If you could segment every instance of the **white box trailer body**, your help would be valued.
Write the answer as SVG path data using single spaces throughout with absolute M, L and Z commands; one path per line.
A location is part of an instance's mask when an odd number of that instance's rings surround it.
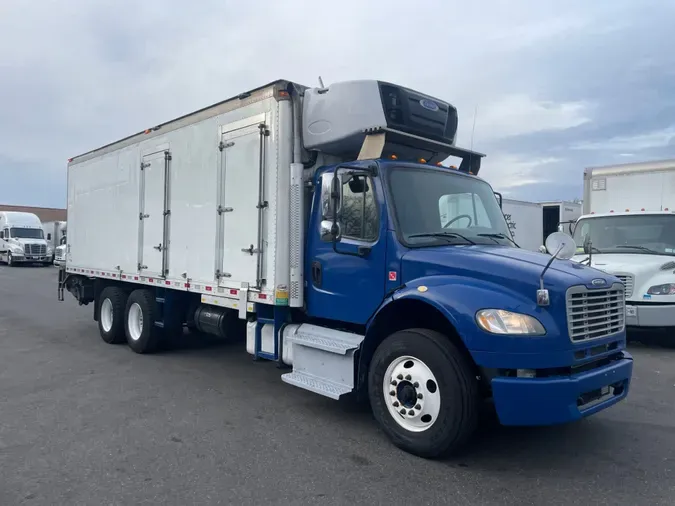
M 42 222 L 42 226 L 44 233 L 45 239 L 50 247 L 54 250 L 60 245 L 61 239 L 65 236 L 66 230 L 66 221 L 51 221 L 47 222 Z
M 238 301 L 242 288 L 250 301 L 273 302 L 275 286 L 287 294 L 290 281 L 289 221 L 277 218 L 289 216 L 292 116 L 291 102 L 274 97 L 278 87 L 274 84 L 254 91 L 244 98 L 231 100 L 187 116 L 79 157 L 69 163 L 68 192 L 68 238 L 67 269 L 73 272 L 97 273 L 147 284 L 160 283 L 175 289 L 195 291 Z
M 675 159 L 657 161 L 586 168 L 584 172 L 584 198 L 583 214 L 635 211 L 666 211 L 675 209 Z
M 570 201 L 547 201 L 541 202 L 543 213 L 543 242 L 552 233 L 559 230 L 571 235 L 572 231 L 573 225 L 582 213 L 582 203 Z
M 504 198 L 502 201 L 502 208 L 505 218 L 513 237 L 520 247 L 532 251 L 538 251 L 542 244 L 543 217 L 541 204 L 537 203 Z

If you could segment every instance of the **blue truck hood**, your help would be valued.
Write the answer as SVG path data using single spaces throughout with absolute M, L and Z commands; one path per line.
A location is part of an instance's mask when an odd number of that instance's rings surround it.
M 401 267 L 402 281 L 407 283 L 419 278 L 437 275 L 448 275 L 471 278 L 506 286 L 521 292 L 538 288 L 540 276 L 551 256 L 517 248 L 494 245 L 456 245 L 430 248 L 422 248 L 411 250 L 404 254 Z M 570 286 L 583 284 L 591 288 L 599 288 L 592 285 L 591 281 L 599 278 L 605 280 L 607 286 L 620 280 L 605 273 L 568 260 L 559 260 L 555 259 L 543 278 L 547 289 L 556 291 L 565 290 Z

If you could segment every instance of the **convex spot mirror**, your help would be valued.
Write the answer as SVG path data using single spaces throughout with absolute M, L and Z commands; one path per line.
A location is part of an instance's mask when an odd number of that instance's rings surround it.
M 548 236 L 545 242 L 545 247 L 549 254 L 556 256 L 556 258 L 567 260 L 572 258 L 576 252 L 576 243 L 572 237 L 562 232 L 554 232 Z

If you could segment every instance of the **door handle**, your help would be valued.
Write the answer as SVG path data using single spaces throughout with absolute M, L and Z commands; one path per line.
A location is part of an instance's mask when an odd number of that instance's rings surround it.
M 320 288 L 322 283 L 322 267 L 320 261 L 314 261 L 311 266 L 312 281 L 315 287 Z
M 162 249 L 162 247 L 161 242 L 159 245 L 152 247 L 155 249 L 159 251 L 163 250 Z

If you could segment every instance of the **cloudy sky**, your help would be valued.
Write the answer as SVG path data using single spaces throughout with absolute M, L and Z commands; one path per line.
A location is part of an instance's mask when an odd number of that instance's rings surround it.
M 25 1 L 0 0 L 0 203 L 64 207 L 67 158 L 281 77 L 314 86 L 320 74 L 325 83 L 358 78 L 383 79 L 417 89 L 457 105 L 460 119 L 458 145 L 470 146 L 475 111 L 476 117 L 473 148 L 487 154 L 481 174 L 508 197 L 530 200 L 572 199 L 581 196 L 582 170 L 586 166 L 675 157 L 675 0 L 475 0 L 367 0 L 316 1 L 148 0 L 41 0 Z

